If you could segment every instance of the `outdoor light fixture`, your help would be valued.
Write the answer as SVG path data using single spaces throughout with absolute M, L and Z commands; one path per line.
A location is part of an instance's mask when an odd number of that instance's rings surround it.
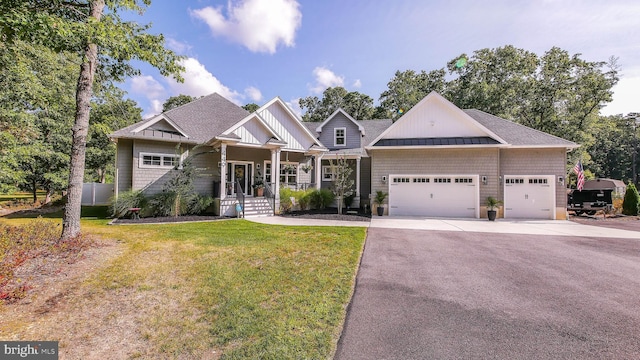
M 382 182 L 385 183 L 387 182 L 387 176 L 382 176 Z
M 483 176 L 481 177 L 482 183 L 483 185 L 487 185 L 488 182 L 487 177 L 488 176 Z
M 559 176 L 558 179 L 558 183 L 561 185 L 565 184 L 564 183 L 564 178 L 561 176 Z
M 499 184 L 502 184 L 502 176 L 499 176 Z

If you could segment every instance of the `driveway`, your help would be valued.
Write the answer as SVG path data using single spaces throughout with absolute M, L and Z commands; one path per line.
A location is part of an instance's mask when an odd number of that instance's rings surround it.
M 635 238 L 621 238 L 575 237 L 565 234 L 527 234 L 480 232 L 459 229 L 450 231 L 393 229 L 377 227 L 375 217 L 370 228 L 355 291 L 335 359 L 636 359 L 640 357 L 640 233 L 635 233 Z

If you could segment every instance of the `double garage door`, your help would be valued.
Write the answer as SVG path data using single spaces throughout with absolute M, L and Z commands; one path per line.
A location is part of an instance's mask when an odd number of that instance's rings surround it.
M 479 218 L 479 175 L 389 175 L 389 216 L 417 216 L 438 217 Z M 504 218 L 555 219 L 555 175 L 544 176 L 504 176 Z
M 462 217 L 475 218 L 479 217 L 479 192 L 478 175 L 389 175 L 389 216 L 418 216 L 441 217 Z

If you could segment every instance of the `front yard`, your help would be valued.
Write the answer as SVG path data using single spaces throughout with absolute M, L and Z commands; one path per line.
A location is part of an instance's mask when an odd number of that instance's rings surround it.
M 0 305 L 0 340 L 59 340 L 61 359 L 123 358 L 246 359 L 323 359 L 332 357 L 344 319 L 365 237 L 365 228 L 281 227 L 257 224 L 242 220 L 228 220 L 205 223 L 162 225 L 106 226 L 107 219 L 83 220 L 83 231 L 102 240 L 103 246 L 92 249 L 85 258 L 49 276 L 49 282 L 43 281 L 24 299 L 14 304 Z M 9 224 L 33 221 L 25 219 L 0 220 Z

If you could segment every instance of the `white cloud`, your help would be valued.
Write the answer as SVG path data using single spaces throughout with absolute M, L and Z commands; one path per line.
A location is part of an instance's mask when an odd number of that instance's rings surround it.
M 137 93 L 145 95 L 148 99 L 152 99 L 164 96 L 165 94 L 165 90 L 163 86 L 156 80 L 152 76 L 147 75 L 143 76 L 136 76 L 131 79 L 131 92 Z
M 215 92 L 239 105 L 242 95 L 224 85 L 196 59 L 192 58 L 187 58 L 180 63 L 186 68 L 182 75 L 184 79 L 184 83 L 179 83 L 172 78 L 166 79 L 171 89 L 173 94 L 183 94 L 193 96 L 201 96 L 210 94 Z
M 613 101 L 601 110 L 602 115 L 612 115 L 621 114 L 625 115 L 632 112 L 640 112 L 640 103 L 638 100 L 637 92 L 640 87 L 640 74 L 639 76 L 629 77 L 622 77 L 613 89 Z
M 294 98 L 288 101 L 285 101 L 286 105 L 299 117 L 303 116 L 302 115 L 302 110 L 300 106 L 299 107 L 299 102 L 300 98 Z
M 248 87 L 244 90 L 245 96 L 249 97 L 250 100 L 254 102 L 258 102 L 262 100 L 262 95 L 259 89 L 255 88 L 257 87 L 249 86 L 251 87 Z
M 353 87 L 357 88 L 361 88 L 362 84 L 360 79 L 356 79 L 353 84 Z
M 301 26 L 302 15 L 299 8 L 300 4 L 294 0 L 243 0 L 239 1 L 229 1 L 227 7 L 227 19 L 223 14 L 221 8 L 208 7 L 190 11 L 192 16 L 206 22 L 213 34 L 223 36 L 246 47 L 253 52 L 262 52 L 275 53 L 279 44 L 289 47 L 295 46 L 296 31 Z
M 313 93 L 320 94 L 329 87 L 344 86 L 344 77 L 337 75 L 330 70 L 324 67 L 317 67 L 312 71 L 316 81 L 315 85 L 311 86 L 311 90 Z
M 192 46 L 186 43 L 184 43 L 172 38 L 167 38 L 166 40 L 166 44 L 168 48 L 180 54 L 184 53 L 192 48 Z

